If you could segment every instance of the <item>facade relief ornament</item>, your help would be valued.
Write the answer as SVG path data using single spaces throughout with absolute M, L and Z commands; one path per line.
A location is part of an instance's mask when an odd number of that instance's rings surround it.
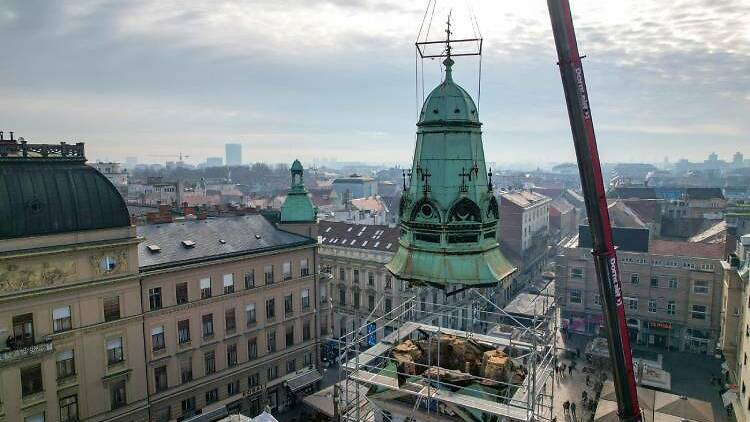
M 0 265 L 0 291 L 4 292 L 15 291 L 45 287 L 61 284 L 71 281 L 76 274 L 76 265 L 75 261 L 44 261 L 20 264 L 11 263 Z

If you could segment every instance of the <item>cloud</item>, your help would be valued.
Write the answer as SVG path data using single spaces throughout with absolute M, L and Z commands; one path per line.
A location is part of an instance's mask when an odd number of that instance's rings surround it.
M 413 42 L 424 13 L 424 1 L 274 0 L 232 1 L 200 0 L 79 0 L 73 1 L 7 0 L 0 5 L 0 45 L 10 52 L 0 73 L 0 89 L 8 95 L 0 113 L 16 132 L 47 138 L 77 138 L 88 142 L 89 151 L 119 159 L 152 148 L 189 151 L 192 156 L 220 155 L 226 139 L 245 139 L 252 156 L 265 161 L 288 160 L 293 154 L 384 161 L 411 156 L 420 91 L 421 73 L 415 75 Z M 579 0 L 572 6 L 585 67 L 598 133 L 619 140 L 622 149 L 633 151 L 624 139 L 646 152 L 658 138 L 662 148 L 676 148 L 684 138 L 691 140 L 690 157 L 697 158 L 715 149 L 725 155 L 742 146 L 750 127 L 746 117 L 750 109 L 750 8 L 741 0 L 633 0 L 625 3 Z M 498 161 L 570 160 L 568 125 L 545 2 L 500 2 L 487 0 L 472 2 L 484 40 L 481 110 L 488 159 Z M 441 36 L 447 11 L 452 8 L 455 37 L 474 36 L 466 1 L 441 1 L 429 26 L 431 38 Z M 476 98 L 478 62 L 460 59 L 455 75 Z M 427 62 L 423 73 L 427 92 L 439 79 L 438 62 Z M 529 144 L 546 146 L 560 157 L 538 157 Z M 621 156 L 613 149 L 608 157 Z

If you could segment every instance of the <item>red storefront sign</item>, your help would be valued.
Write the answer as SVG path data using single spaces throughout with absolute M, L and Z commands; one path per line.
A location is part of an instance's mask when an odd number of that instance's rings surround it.
M 672 328 L 672 324 L 670 322 L 660 321 L 649 321 L 649 325 L 648 323 L 649 328 L 654 329 L 663 329 L 668 330 Z

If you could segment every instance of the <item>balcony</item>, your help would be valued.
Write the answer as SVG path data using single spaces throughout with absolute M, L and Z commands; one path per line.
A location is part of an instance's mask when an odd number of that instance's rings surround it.
M 8 344 L 9 347 L 4 350 L 0 351 L 0 367 L 11 365 L 23 360 L 42 356 L 53 352 L 53 347 L 51 339 L 46 338 L 39 342 L 33 342 L 9 341 Z

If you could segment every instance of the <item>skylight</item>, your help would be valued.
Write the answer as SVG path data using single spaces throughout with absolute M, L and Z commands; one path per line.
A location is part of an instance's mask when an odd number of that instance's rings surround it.
M 150 244 L 152 245 L 148 245 L 147 248 L 151 253 L 157 253 L 161 252 L 161 247 L 155 244 Z
M 187 248 L 192 248 L 195 246 L 195 242 L 191 240 L 187 239 L 188 240 L 184 240 L 181 242 L 184 247 Z

